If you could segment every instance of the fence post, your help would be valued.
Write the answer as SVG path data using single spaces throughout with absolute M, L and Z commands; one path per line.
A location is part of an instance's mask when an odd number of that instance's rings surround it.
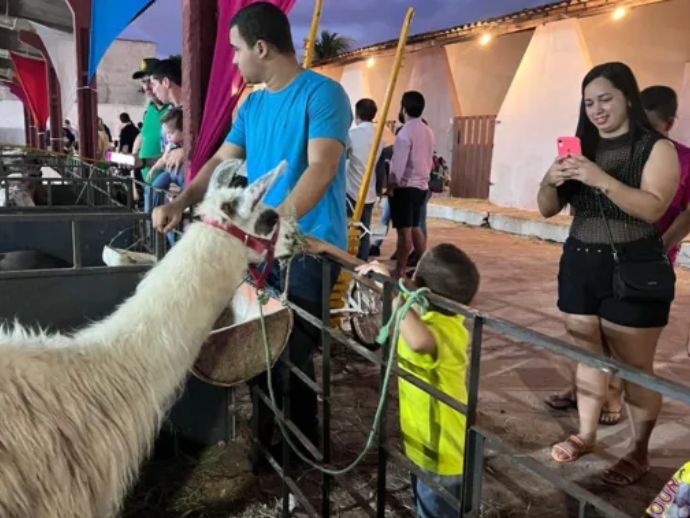
M 331 459 L 330 452 L 330 405 L 331 345 L 332 341 L 327 329 L 330 325 L 330 302 L 332 265 L 330 259 L 322 257 L 322 312 L 321 317 L 322 325 L 321 334 L 322 356 L 322 446 L 323 464 L 328 465 Z M 321 513 L 322 517 L 330 517 L 330 502 L 331 480 L 330 474 L 322 473 L 322 500 Z
M 469 369 L 467 414 L 466 419 L 466 443 L 463 476 L 463 494 L 462 503 L 463 513 L 474 513 L 478 516 L 479 508 L 478 508 L 481 490 L 481 481 L 483 458 L 483 437 L 471 429 L 476 423 L 476 417 L 480 377 L 481 351 L 484 319 L 480 316 L 476 316 L 473 320 Z
M 383 407 L 377 432 L 378 446 L 378 467 L 377 490 L 377 518 L 385 518 L 387 483 L 386 484 L 388 452 L 386 450 L 386 424 L 387 402 Z M 386 282 L 384 286 L 383 295 L 383 322 L 389 321 L 392 313 L 393 287 L 390 282 Z M 388 358 L 389 348 L 397 346 L 388 340 L 382 347 L 382 359 L 380 377 L 380 387 L 383 388 L 383 380 L 385 375 L 386 365 L 385 359 Z M 381 393 L 381 397 L 386 396 Z

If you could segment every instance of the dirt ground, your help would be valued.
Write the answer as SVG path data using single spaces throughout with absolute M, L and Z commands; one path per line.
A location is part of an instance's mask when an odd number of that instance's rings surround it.
M 481 371 L 479 423 L 525 456 L 529 456 L 570 480 L 582 485 L 631 516 L 640 516 L 674 471 L 690 457 L 690 414 L 687 407 L 666 399 L 651 445 L 651 471 L 635 488 L 612 489 L 599 482 L 598 475 L 624 451 L 629 434 L 627 418 L 614 427 L 602 427 L 596 452 L 571 465 L 559 466 L 549 460 L 550 445 L 577 429 L 576 413 L 549 411 L 542 402 L 545 396 L 567 385 L 570 366 L 566 360 L 487 331 L 484 338 Z M 252 518 L 280 516 L 281 483 L 276 475 L 251 476 L 246 458 L 248 435 L 245 430 L 237 442 L 203 451 L 199 460 L 182 458 L 149 462 L 128 501 L 122 517 L 175 517 Z M 558 245 L 442 221 L 431 222 L 431 243 L 450 241 L 460 246 L 477 262 L 483 279 L 475 307 L 489 314 L 556 337 L 564 337 L 561 317 L 556 307 L 556 274 L 560 250 Z M 577 517 L 577 506 L 548 482 L 510 464 L 506 457 L 488 450 L 484 472 L 481 517 Z M 354 458 L 365 443 L 365 431 L 371 424 L 378 395 L 379 371 L 341 349 L 334 352 L 332 439 L 336 464 L 344 465 Z M 657 356 L 657 373 L 687 385 L 690 379 L 690 360 L 687 353 L 688 328 L 690 324 L 690 272 L 680 270 L 670 324 L 663 333 Z M 387 480 L 390 517 L 414 517 L 407 471 L 391 465 Z M 376 482 L 376 453 L 370 453 L 359 467 L 347 477 L 348 485 L 358 490 L 373 506 Z M 332 516 L 351 518 L 367 516 L 344 489 L 334 485 Z M 320 475 L 308 469 L 299 475 L 299 485 L 319 509 Z M 392 444 L 397 442 L 397 402 L 392 392 L 387 423 Z M 246 419 L 251 411 L 245 388 L 239 393 L 241 418 Z M 298 506 L 294 516 L 303 516 Z M 390 254 L 390 242 L 384 251 Z

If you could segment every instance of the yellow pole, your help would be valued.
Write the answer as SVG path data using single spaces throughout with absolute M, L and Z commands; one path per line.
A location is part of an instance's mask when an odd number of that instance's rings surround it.
M 372 178 L 375 165 L 377 151 L 381 141 L 388 113 L 397 81 L 410 28 L 415 9 L 410 7 L 407 11 L 400 34 L 391 76 L 390 76 L 384 100 L 384 104 L 379 113 L 379 119 L 375 136 L 368 158 L 366 170 L 362 181 L 348 234 L 348 252 L 356 257 L 359 246 L 360 230 L 357 224 L 361 219 L 369 186 Z M 345 306 L 344 295 L 352 278 L 349 273 L 343 270 L 331 295 L 331 309 L 339 309 Z M 340 317 L 335 316 L 330 320 L 334 326 L 340 324 Z
M 314 59 L 315 51 L 315 44 L 322 10 L 323 0 L 315 0 L 313 15 L 309 35 L 306 47 L 303 68 L 307 69 L 311 68 Z
M 392 72 L 388 84 L 382 109 L 379 113 L 379 118 L 376 130 L 375 138 L 369 153 L 367 164 L 359 191 L 356 205 L 353 212 L 352 221 L 350 245 L 353 245 L 352 233 L 354 230 L 356 240 L 355 244 L 356 248 L 349 251 L 356 255 L 358 246 L 359 236 L 359 229 L 356 225 L 361 219 L 368 191 L 372 178 L 378 151 L 380 143 L 382 139 L 384 129 L 400 70 L 411 23 L 416 10 L 410 6 L 407 11 L 401 30 L 396 51 Z

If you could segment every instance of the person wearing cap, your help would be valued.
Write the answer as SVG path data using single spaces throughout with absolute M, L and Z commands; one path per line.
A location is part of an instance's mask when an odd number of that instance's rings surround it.
M 144 114 L 142 130 L 134 144 L 133 154 L 139 158 L 142 169 L 142 177 L 146 180 L 150 168 L 162 155 L 161 135 L 162 127 L 161 119 L 168 111 L 169 105 L 163 102 L 156 97 L 152 89 L 151 76 L 159 61 L 155 58 L 145 58 L 142 62 L 139 70 L 133 74 L 132 78 L 141 80 L 144 91 L 150 100 Z M 148 179 L 148 184 L 154 179 Z
M 158 62 L 151 75 L 151 83 L 153 95 L 162 102 L 181 109 L 182 97 L 182 75 L 181 60 L 173 58 L 168 58 Z M 182 147 L 179 147 L 166 154 L 166 168 L 174 170 L 180 170 L 184 163 L 184 151 Z M 167 135 L 164 130 L 161 135 L 163 148 L 164 150 L 168 144 Z M 149 180 L 153 182 L 154 178 Z

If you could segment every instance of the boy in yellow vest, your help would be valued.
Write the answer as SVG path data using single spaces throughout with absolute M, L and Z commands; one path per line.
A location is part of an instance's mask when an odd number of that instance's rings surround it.
M 460 500 L 461 495 L 466 425 L 465 416 L 403 379 L 399 379 L 400 419 L 405 455 L 434 480 Z M 401 323 L 397 350 L 399 367 L 462 403 L 467 404 L 466 376 L 470 335 L 464 324 L 464 317 L 431 304 L 428 311 L 423 315 L 412 309 Z M 450 244 L 440 244 L 427 251 L 422 257 L 413 276 L 413 284 L 418 288 L 427 287 L 434 293 L 467 305 L 471 302 L 478 289 L 480 276 L 475 264 L 464 252 Z M 442 518 L 458 516 L 458 512 L 421 479 L 412 474 L 412 488 L 415 496 L 418 518 Z M 358 271 L 363 274 L 373 271 L 389 276 L 385 266 L 375 261 L 358 267 Z

